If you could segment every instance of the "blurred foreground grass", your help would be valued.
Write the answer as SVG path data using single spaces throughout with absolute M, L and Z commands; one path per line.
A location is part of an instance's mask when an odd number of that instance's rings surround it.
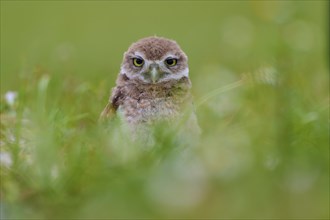
M 326 1 L 319 1 L 183 2 L 117 2 L 97 1 L 75 2 L 1 1 L 1 140 L 0 144 L 1 193 L 0 202 L 1 218 L 169 218 L 174 217 L 197 218 L 312 218 L 329 218 L 329 134 L 328 123 L 329 103 L 328 18 Z M 98 116 L 105 104 L 117 74 L 123 53 L 132 41 L 153 34 L 176 39 L 188 55 L 199 120 L 203 133 L 196 149 L 178 149 L 169 136 L 160 136 L 157 147 L 143 151 L 135 146 L 114 146 L 112 140 L 117 124 L 107 129 L 97 124 Z

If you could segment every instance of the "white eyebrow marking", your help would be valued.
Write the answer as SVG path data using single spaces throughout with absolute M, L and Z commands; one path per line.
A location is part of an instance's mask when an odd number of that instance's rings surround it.
M 162 58 L 162 60 L 163 60 L 170 57 L 171 58 L 178 59 L 179 57 L 171 53 L 169 53 L 165 54 Z
M 137 51 L 133 53 L 135 54 L 133 55 L 138 56 L 142 58 L 145 59 L 144 55 L 141 53 Z

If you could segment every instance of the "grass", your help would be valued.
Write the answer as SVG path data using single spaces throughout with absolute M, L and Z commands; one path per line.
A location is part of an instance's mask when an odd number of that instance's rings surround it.
M 0 198 L 1 218 L 38 218 L 42 219 L 63 218 L 234 218 L 329 219 L 329 78 L 327 12 L 328 3 L 324 1 L 302 2 L 285 1 L 217 2 L 75 2 L 1 1 L 1 91 Z M 178 147 L 176 141 L 166 127 L 158 127 L 156 147 L 144 149 L 125 143 L 125 136 L 117 137 L 118 121 L 113 121 L 109 127 L 97 123 L 98 117 L 107 101 L 110 89 L 114 84 L 123 53 L 132 41 L 155 34 L 176 39 L 188 55 L 197 113 L 202 134 L 196 148 Z M 12 103 L 8 97 L 9 90 L 18 94 Z

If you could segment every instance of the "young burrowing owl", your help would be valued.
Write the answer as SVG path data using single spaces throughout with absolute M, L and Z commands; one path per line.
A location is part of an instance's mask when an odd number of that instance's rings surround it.
M 191 83 L 189 77 L 188 60 L 186 55 L 175 41 L 160 37 L 148 37 L 133 43 L 125 53 L 119 74 L 115 86 L 112 91 L 109 102 L 101 114 L 101 119 L 112 117 L 117 112 L 132 133 L 135 138 L 148 134 L 148 128 L 158 122 L 169 122 L 167 126 L 176 126 L 180 121 L 186 133 L 191 130 L 194 133 L 199 132 L 199 129 L 192 105 L 192 98 L 190 93 Z

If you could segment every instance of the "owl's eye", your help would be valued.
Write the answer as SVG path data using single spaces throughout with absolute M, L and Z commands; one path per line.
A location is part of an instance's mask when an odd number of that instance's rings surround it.
M 133 62 L 134 66 L 139 67 L 140 67 L 144 64 L 144 60 L 141 58 L 133 58 Z
M 177 63 L 177 59 L 173 58 L 169 58 L 165 60 L 166 65 L 171 66 L 175 66 Z

